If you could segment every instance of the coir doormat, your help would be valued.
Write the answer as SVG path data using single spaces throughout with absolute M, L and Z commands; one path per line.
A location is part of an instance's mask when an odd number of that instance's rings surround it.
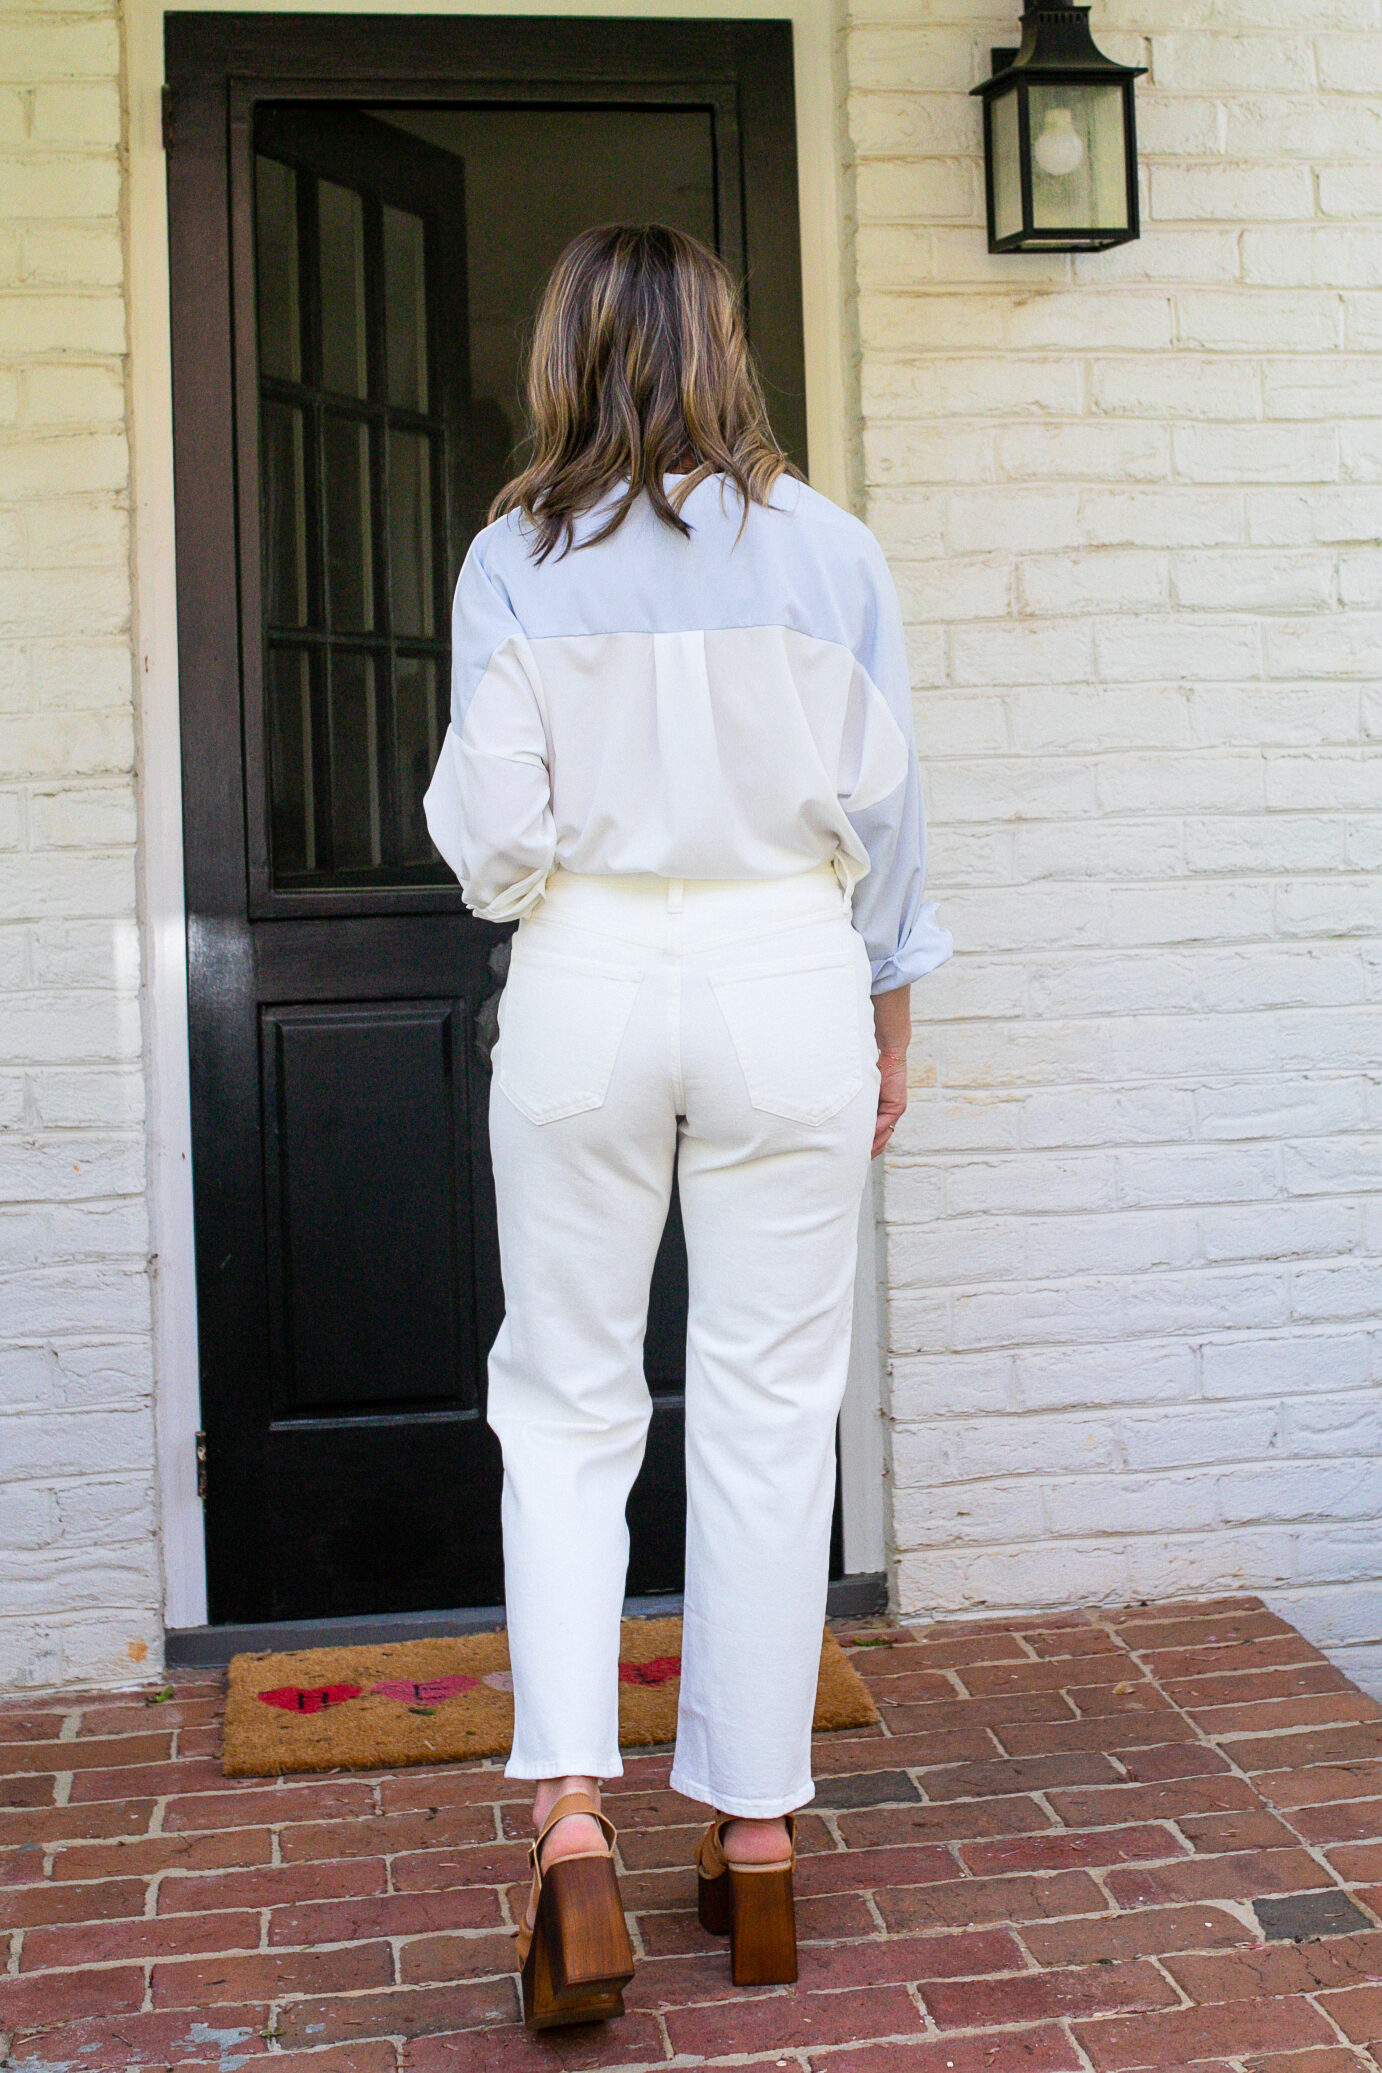
M 336 1769 L 374 1769 L 506 1755 L 511 1745 L 513 1716 L 507 1635 L 497 1632 L 409 1642 L 236 1656 L 230 1664 L 222 1768 L 231 1777 Z M 628 1619 L 621 1625 L 620 1745 L 631 1747 L 674 1741 L 680 1673 L 681 1619 Z M 817 1731 L 873 1724 L 879 1717 L 861 1679 L 827 1629 L 823 1641 L 813 1726 Z

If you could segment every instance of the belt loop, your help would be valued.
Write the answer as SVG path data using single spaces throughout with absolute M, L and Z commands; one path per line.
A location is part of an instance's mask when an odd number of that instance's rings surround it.
M 678 878 L 668 881 L 667 912 L 679 915 L 683 909 L 684 881 Z

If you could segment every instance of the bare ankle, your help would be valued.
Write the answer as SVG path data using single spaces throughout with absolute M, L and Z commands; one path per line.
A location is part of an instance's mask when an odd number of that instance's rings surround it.
M 552 1807 L 564 1796 L 580 1792 L 591 1799 L 598 1809 L 600 1802 L 600 1781 L 593 1776 L 570 1775 L 536 1781 L 532 1812 L 534 1830 L 540 1830 L 550 1815 Z

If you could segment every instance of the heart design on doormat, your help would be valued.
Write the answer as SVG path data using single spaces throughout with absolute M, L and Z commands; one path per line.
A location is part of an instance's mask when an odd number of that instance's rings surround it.
M 362 1686 L 354 1684 L 331 1684 L 317 1687 L 304 1687 L 284 1686 L 261 1692 L 257 1695 L 261 1702 L 291 1712 L 314 1714 L 327 1708 L 357 1698 L 361 1695 Z
M 681 1660 L 680 1655 L 663 1655 L 641 1662 L 620 1662 L 618 1670 L 619 1681 L 625 1684 L 643 1686 L 657 1686 L 680 1676 Z
M 395 1699 L 407 1704 L 416 1703 L 434 1705 L 475 1688 L 479 1680 L 475 1677 L 463 1674 L 453 1674 L 420 1681 L 390 1680 L 372 1684 L 370 1690 L 372 1695 Z

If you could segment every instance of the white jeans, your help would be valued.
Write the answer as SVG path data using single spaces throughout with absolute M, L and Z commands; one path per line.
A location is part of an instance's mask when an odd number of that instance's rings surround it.
M 682 1672 L 673 1789 L 732 1814 L 773 1817 L 811 1799 L 810 1733 L 824 1614 L 834 1485 L 834 1428 L 847 1374 L 859 1204 L 868 1165 L 879 1083 L 866 950 L 829 866 L 787 880 L 706 882 L 558 874 L 516 936 L 501 1011 L 490 1114 L 506 1316 L 489 1360 L 488 1421 L 502 1443 L 504 1564 L 516 1726 L 507 1776 L 619 1775 L 617 1659 L 628 1548 L 625 1503 L 642 1459 L 650 1409 L 642 1356 L 650 1283 L 676 1162 L 689 1270 L 686 1412 L 687 1528 Z

